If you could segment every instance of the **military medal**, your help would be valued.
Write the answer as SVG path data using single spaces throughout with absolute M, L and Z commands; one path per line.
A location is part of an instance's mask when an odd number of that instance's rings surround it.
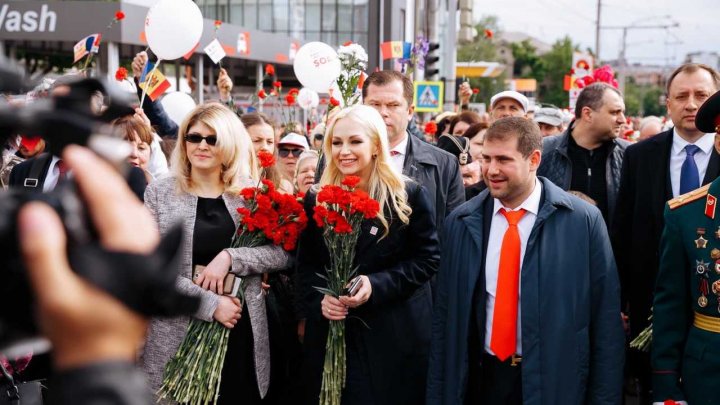
M 695 240 L 696 248 L 701 249 L 703 249 L 707 247 L 707 242 L 709 241 L 702 236 L 705 234 L 705 228 L 697 228 L 697 231 L 698 239 Z
M 720 259 L 720 249 L 715 248 L 711 250 L 711 258 L 714 260 Z
M 708 281 L 707 279 L 703 278 L 700 281 L 699 289 L 701 295 L 698 299 L 698 304 L 701 308 L 705 308 L 708 304 L 708 300 L 706 296 L 707 295 L 709 294 Z
M 720 296 L 720 280 L 716 280 L 716 281 L 712 283 L 712 292 L 715 294 Z
M 704 274 L 708 269 L 709 263 L 706 263 L 702 260 L 696 260 L 696 272 L 699 274 Z M 717 268 L 717 263 L 716 265 L 716 270 Z

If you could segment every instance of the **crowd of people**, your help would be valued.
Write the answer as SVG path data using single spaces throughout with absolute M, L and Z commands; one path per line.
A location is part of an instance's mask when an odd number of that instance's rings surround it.
M 152 403 L 162 383 L 165 366 L 181 344 L 191 319 L 219 323 L 230 330 L 218 399 L 219 404 L 318 404 L 329 321 L 346 321 L 347 369 L 342 404 L 622 404 L 627 390 L 641 403 L 719 404 L 720 395 L 713 385 L 720 370 L 716 344 L 720 341 L 720 223 L 715 223 L 715 206 L 720 189 L 720 74 L 706 64 L 682 64 L 667 79 L 667 118 L 627 119 L 622 92 L 607 83 L 593 83 L 580 92 L 573 115 L 552 106 L 534 108 L 520 92 L 504 91 L 492 96 L 485 115 L 469 110 L 470 87 L 463 83 L 457 110 L 436 115 L 434 131 L 419 132 L 413 108 L 413 81 L 398 71 L 375 71 L 364 80 L 361 104 L 332 110 L 315 128 L 289 130 L 261 112 L 242 113 L 229 95 L 233 86 L 227 74 L 219 76 L 220 100 L 197 105 L 180 124 L 171 121 L 160 103 L 146 99 L 142 107 L 110 124 L 130 144 L 130 174 L 125 180 L 83 148 L 71 146 L 60 157 L 44 152 L 44 140 L 12 137 L 3 148 L 2 186 L 46 193 L 70 178 L 79 183 L 97 223 L 102 216 L 128 218 L 100 230 L 115 248 L 147 253 L 178 222 L 184 231 L 177 289 L 200 298 L 198 310 L 190 317 L 143 319 L 69 272 L 61 227 L 53 213 L 39 203 L 26 206 L 19 219 L 20 240 L 39 299 L 39 315 L 55 347 L 53 371 L 32 359 L 23 378 L 57 376 L 50 390 L 60 403 L 97 403 L 103 395 L 112 403 Z M 307 217 L 312 219 L 320 188 L 357 175 L 358 188 L 380 203 L 378 218 L 364 220 L 354 254 L 359 286 L 354 294 L 336 296 L 322 292 L 331 257 L 318 224 L 310 220 L 292 253 L 272 245 L 249 248 L 229 247 L 244 205 L 239 189 L 257 184 L 262 172 L 280 191 L 302 197 Z M 228 272 L 243 277 L 244 302 L 223 293 Z M 642 352 L 627 345 L 652 323 L 652 351 Z M 38 280 L 46 277 L 78 293 L 61 297 Z M 255 155 L 261 150 L 274 155 L 278 163 L 265 169 Z M 46 98 L 61 94 L 67 82 L 61 79 L 44 89 Z M 141 52 L 132 63 L 136 82 L 148 56 Z M 96 307 L 115 316 L 111 320 L 93 313 Z M 87 339 L 71 345 L 72 334 Z

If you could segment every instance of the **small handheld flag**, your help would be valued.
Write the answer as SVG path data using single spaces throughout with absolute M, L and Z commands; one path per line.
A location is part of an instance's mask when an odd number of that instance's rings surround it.
M 74 59 L 73 63 L 75 63 L 90 53 L 99 53 L 99 47 L 102 35 L 99 33 L 95 33 L 81 40 L 75 44 L 73 48 L 74 52 Z

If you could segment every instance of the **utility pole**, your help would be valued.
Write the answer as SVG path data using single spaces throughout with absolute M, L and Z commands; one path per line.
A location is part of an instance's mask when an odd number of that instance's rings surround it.
M 447 43 L 443 47 L 443 53 L 445 60 L 442 62 L 443 66 L 443 74 L 445 82 L 445 111 L 453 111 L 456 95 L 456 71 L 457 49 L 457 20 L 458 0 L 447 0 L 447 35 L 446 39 Z M 470 15 L 472 15 L 472 3 L 466 4 L 469 8 Z
M 638 26 L 633 24 L 625 26 L 606 26 L 601 28 L 606 29 L 622 29 L 623 31 L 622 43 L 619 55 L 619 60 L 618 60 L 620 67 L 618 74 L 619 90 L 624 93 L 627 70 L 627 66 L 628 66 L 626 57 L 627 39 L 627 34 L 628 30 L 653 29 L 662 29 L 666 30 L 670 28 L 674 28 L 679 26 L 679 22 L 674 22 L 669 24 L 647 25 Z
M 597 3 L 596 31 L 595 48 L 595 66 L 599 65 L 600 57 L 600 41 L 601 19 L 601 13 L 602 1 L 598 0 Z

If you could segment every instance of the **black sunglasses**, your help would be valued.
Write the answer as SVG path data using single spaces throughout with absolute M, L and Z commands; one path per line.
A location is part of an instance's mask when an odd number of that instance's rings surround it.
M 302 154 L 304 150 L 302 149 L 291 149 L 279 148 L 278 152 L 279 156 L 285 158 L 287 157 L 292 153 L 293 156 L 297 158 L 298 157 Z
M 217 135 L 204 136 L 197 134 L 187 134 L 184 138 L 186 142 L 196 144 L 200 144 L 204 139 L 209 146 L 215 146 L 217 142 Z

